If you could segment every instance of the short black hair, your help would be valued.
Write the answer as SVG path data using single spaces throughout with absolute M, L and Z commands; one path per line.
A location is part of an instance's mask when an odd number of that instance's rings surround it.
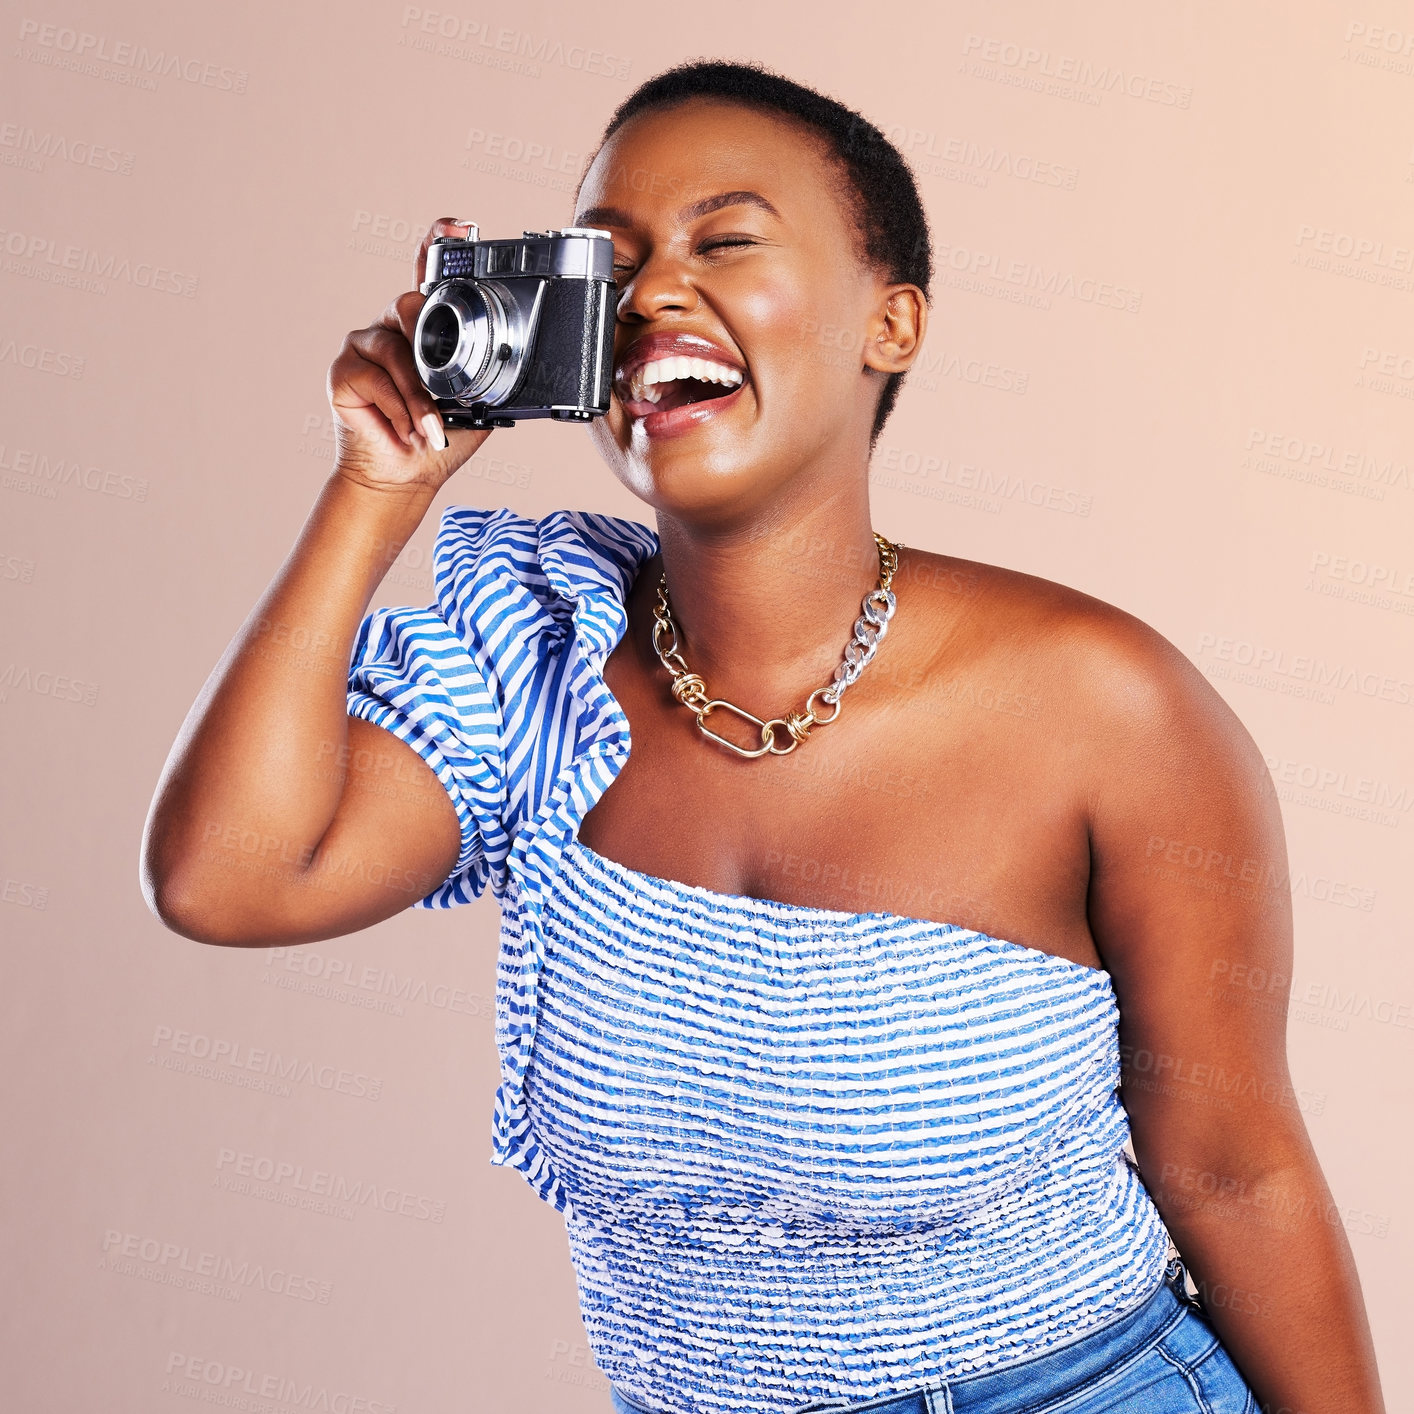
M 647 79 L 617 107 L 601 135 L 600 146 L 633 117 L 648 110 L 673 106 L 694 98 L 722 100 L 797 119 L 821 137 L 844 174 L 847 198 L 864 259 L 893 282 L 915 284 L 929 298 L 932 272 L 932 248 L 926 216 L 913 174 L 903 155 L 876 125 L 839 101 L 754 63 L 701 59 L 681 64 Z M 871 446 L 895 406 L 903 373 L 887 377 L 871 430 Z

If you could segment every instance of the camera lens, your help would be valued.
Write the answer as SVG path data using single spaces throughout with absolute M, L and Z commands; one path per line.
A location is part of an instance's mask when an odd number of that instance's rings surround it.
M 461 340 L 461 322 L 454 310 L 446 304 L 441 304 L 430 310 L 421 330 L 419 343 L 422 360 L 429 368 L 438 369 L 445 367 L 455 356 Z
M 498 282 L 451 278 L 435 288 L 422 308 L 411 342 L 419 374 L 435 398 L 455 400 L 467 405 L 480 400 L 494 407 L 506 399 L 520 378 L 525 344 L 524 321 L 509 291 L 504 291 Z M 503 344 L 512 347 L 511 358 L 497 358 L 497 351 Z

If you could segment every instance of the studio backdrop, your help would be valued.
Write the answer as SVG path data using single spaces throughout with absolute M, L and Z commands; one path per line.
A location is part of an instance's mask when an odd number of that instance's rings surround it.
M 1207 675 L 1262 747 L 1285 818 L 1297 935 L 1292 978 L 1251 977 L 1254 998 L 1288 987 L 1293 1096 L 1315 1141 L 1359 1266 L 1391 1410 L 1413 1401 L 1409 1110 L 1414 1014 L 1414 17 L 1391 0 L 1312 4 L 859 4 L 741 0 L 662 8 L 468 0 L 182 6 L 26 2 L 6 8 L 0 75 L 0 724 L 6 757 L 0 919 L 4 934 L 3 1401 L 10 1409 L 177 1414 L 203 1406 L 419 1414 L 477 1407 L 605 1412 L 609 1394 L 585 1343 L 562 1221 L 514 1171 L 491 1166 L 497 904 L 405 913 L 353 937 L 277 950 L 206 947 L 170 932 L 146 909 L 137 878 L 141 827 L 167 752 L 198 691 L 288 551 L 333 463 L 324 375 L 343 338 L 410 286 L 418 241 L 435 216 L 475 219 L 488 238 L 569 224 L 577 177 L 609 113 L 639 80 L 690 56 L 758 59 L 861 110 L 888 132 L 914 165 L 934 228 L 937 276 L 929 337 L 871 463 L 874 525 L 905 544 L 1026 570 L 1113 602 L 1159 629 Z M 575 508 L 650 518 L 596 457 L 585 429 L 545 423 L 496 432 L 453 478 L 373 602 L 426 605 L 439 507 Z M 973 682 L 938 699 L 943 714 L 1048 710 Z M 1244 867 L 1158 840 L 1153 865 L 1221 882 Z M 852 358 L 844 331 L 820 327 L 813 356 Z M 279 867 L 254 840 L 249 868 Z

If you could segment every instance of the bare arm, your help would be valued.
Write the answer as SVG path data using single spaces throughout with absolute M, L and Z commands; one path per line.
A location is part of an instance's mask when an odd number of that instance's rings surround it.
M 1279 808 L 1260 753 L 1227 705 L 1172 646 L 1132 622 L 1114 625 L 1105 668 L 1095 679 L 1109 739 L 1092 816 L 1091 926 L 1119 1000 L 1123 1097 L 1141 1175 L 1195 1280 L 1213 1326 L 1265 1409 L 1318 1414 L 1382 1414 L 1384 1405 L 1355 1262 L 1301 1114 L 1318 1111 L 1317 1096 L 1293 1087 L 1286 1052 L 1286 1021 L 1293 952 L 1289 874 Z
M 172 929 L 196 940 L 223 944 L 272 945 L 310 941 L 356 931 L 400 911 L 445 880 L 460 851 L 460 826 L 445 789 L 417 752 L 389 732 L 346 714 L 347 673 L 353 642 L 375 587 L 420 523 L 441 485 L 489 434 L 453 430 L 449 447 L 432 401 L 417 377 L 408 340 L 423 296 L 412 292 L 394 301 L 378 323 L 350 335 L 329 373 L 330 398 L 338 426 L 338 458 L 291 553 L 212 673 L 182 727 L 159 782 L 144 832 L 140 873 L 148 905 Z M 427 239 L 452 227 L 439 221 Z M 428 240 L 417 260 L 419 284 Z

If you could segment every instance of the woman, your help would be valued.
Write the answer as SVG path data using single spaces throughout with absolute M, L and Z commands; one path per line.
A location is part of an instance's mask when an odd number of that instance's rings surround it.
M 422 295 L 408 292 L 347 341 L 329 372 L 338 461 L 292 554 L 193 709 L 157 791 L 143 852 L 148 902 L 174 930 L 209 943 L 259 946 L 317 941 L 366 927 L 408 906 L 453 907 L 490 888 L 502 903 L 494 1162 L 517 1167 L 566 1220 L 585 1322 L 618 1411 L 961 1410 L 1381 1410 L 1375 1363 L 1353 1259 L 1303 1124 L 1284 1055 L 1285 995 L 1256 1004 L 1242 978 L 1291 975 L 1290 899 L 1280 818 L 1260 755 L 1229 709 L 1174 647 L 1121 611 L 1047 581 L 875 538 L 868 503 L 868 457 L 928 323 L 928 231 L 908 167 L 877 130 L 841 105 L 753 66 L 697 63 L 649 80 L 617 112 L 583 180 L 575 222 L 611 231 L 618 284 L 614 403 L 592 434 L 616 476 L 655 511 L 657 527 L 580 511 L 539 519 L 452 506 L 441 521 L 434 606 L 366 612 L 371 594 L 444 483 L 489 434 L 443 429 L 409 350 Z M 245 833 L 269 867 L 252 875 L 236 843 Z

